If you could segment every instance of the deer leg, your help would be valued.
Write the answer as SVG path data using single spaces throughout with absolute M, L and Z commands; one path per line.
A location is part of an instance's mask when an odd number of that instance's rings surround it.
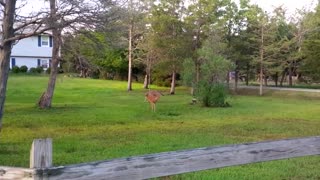
M 150 101 L 149 103 L 150 103 L 151 110 L 153 110 L 153 105 Z
M 152 109 L 154 113 L 155 111 L 155 103 L 152 103 Z

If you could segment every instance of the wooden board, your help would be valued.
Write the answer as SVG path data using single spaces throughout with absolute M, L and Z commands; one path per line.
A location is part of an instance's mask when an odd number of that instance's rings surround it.
M 67 179 L 72 180 L 93 179 L 97 180 L 101 179 L 116 180 L 127 180 L 144 179 L 178 174 L 197 171 L 224 167 L 229 166 L 239 165 L 267 161 L 320 154 L 320 136 L 318 137 L 314 137 L 295 139 L 288 139 L 284 140 L 242 144 L 216 147 L 208 147 L 189 150 L 168 152 L 148 155 L 95 162 L 75 165 L 70 166 L 50 168 L 40 172 L 38 174 L 42 173 L 46 174 L 46 178 L 54 180 Z

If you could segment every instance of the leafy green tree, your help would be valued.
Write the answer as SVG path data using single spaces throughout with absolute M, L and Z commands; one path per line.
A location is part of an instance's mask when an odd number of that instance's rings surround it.
M 127 71 L 127 67 L 125 51 L 124 49 L 113 47 L 108 43 L 107 39 L 106 34 L 98 32 L 83 32 L 73 37 L 69 35 L 68 40 L 64 45 L 63 55 L 65 60 L 68 62 L 68 66 L 80 73 L 80 76 L 84 77 L 97 75 L 95 74 L 98 73 L 105 78 L 113 78 L 117 74 L 122 74 Z
M 146 24 L 145 25 L 144 17 L 148 11 L 145 10 L 145 4 L 146 6 L 147 5 L 149 1 L 146 2 L 146 4 L 142 1 L 140 0 L 129 0 L 128 3 L 128 19 L 124 21 L 127 23 L 128 29 L 128 81 L 127 90 L 130 91 L 132 90 L 132 73 L 133 65 L 136 55 L 135 56 L 137 48 L 136 50 L 137 45 L 142 38 Z
M 183 65 L 184 69 L 184 73 L 183 77 L 186 85 L 193 85 L 197 87 L 195 93 L 197 97 L 202 103 L 205 107 L 221 107 L 230 106 L 227 102 L 228 92 L 227 87 L 225 83 L 226 79 L 226 75 L 228 71 L 233 68 L 233 64 L 223 56 L 223 52 L 224 52 L 227 45 L 221 38 L 221 36 L 215 35 L 211 35 L 203 44 L 202 48 L 200 48 L 197 52 L 200 58 L 202 58 L 203 62 L 200 68 L 200 78 L 198 82 L 194 85 L 193 77 L 196 73 L 195 65 L 192 59 L 186 59 Z
M 224 50 L 226 45 L 225 43 L 221 43 L 219 37 L 212 36 L 206 41 L 205 41 L 203 46 L 198 52 L 200 57 L 204 59 L 204 63 L 201 66 L 201 78 L 198 84 L 197 83 L 198 88 L 197 89 L 196 94 L 202 102 L 204 106 L 211 107 L 209 106 L 218 107 L 222 107 L 229 106 L 227 102 L 227 97 L 228 91 L 225 86 L 226 74 L 233 68 L 233 64 L 228 60 L 221 55 L 221 50 Z
M 193 0 L 188 8 L 187 14 L 189 15 L 185 19 L 188 28 L 191 33 L 192 31 L 192 59 L 195 65 L 195 71 L 196 73 L 193 80 L 194 84 L 198 83 L 200 79 L 200 68 L 203 62 L 203 60 L 199 56 L 197 52 L 202 46 L 204 42 L 214 32 L 224 37 L 225 41 L 228 41 L 231 45 L 230 37 L 233 31 L 233 25 L 234 21 L 230 20 L 234 17 L 234 14 L 236 4 L 228 0 Z M 223 55 L 228 56 L 229 52 L 226 48 Z
M 314 13 L 309 13 L 305 19 L 308 30 L 306 33 L 305 40 L 302 45 L 302 50 L 305 57 L 305 60 L 302 67 L 302 71 L 314 81 L 319 81 L 320 79 L 320 54 L 319 50 L 320 46 L 320 3 L 316 8 Z
M 170 94 L 175 94 L 176 78 L 177 73 L 180 71 L 181 65 L 184 59 L 188 54 L 190 46 L 191 38 L 188 38 L 188 32 L 185 31 L 184 24 L 182 18 L 184 7 L 182 3 L 184 1 L 176 0 L 161 0 L 158 5 L 155 5 L 152 10 L 152 14 L 150 18 L 151 26 L 153 32 L 152 37 L 154 41 L 153 45 L 155 46 L 152 48 L 157 50 L 159 56 L 158 57 L 161 61 L 158 66 L 167 67 L 162 69 L 162 71 L 165 71 L 171 74 L 171 85 Z

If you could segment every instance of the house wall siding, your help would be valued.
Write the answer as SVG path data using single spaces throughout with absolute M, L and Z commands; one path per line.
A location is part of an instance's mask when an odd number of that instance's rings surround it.
M 14 56 L 33 57 L 45 57 L 50 58 L 52 55 L 52 47 L 39 47 L 38 44 L 38 36 L 34 36 L 29 38 L 23 39 L 17 42 L 13 47 L 11 56 L 14 57 Z M 47 34 L 46 36 L 48 36 Z
M 15 66 L 16 66 L 20 67 L 24 65 L 28 67 L 28 69 L 32 68 L 33 67 L 38 67 L 38 59 L 43 60 L 41 61 L 46 61 L 47 65 L 47 67 L 49 67 L 49 60 L 52 58 L 41 58 L 29 57 L 11 57 L 10 68 L 12 68 L 12 62 L 13 58 L 15 59 Z M 44 68 L 45 71 L 47 68 Z

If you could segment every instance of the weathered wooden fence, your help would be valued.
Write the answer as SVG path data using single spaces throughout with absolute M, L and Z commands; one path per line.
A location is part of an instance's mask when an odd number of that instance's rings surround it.
M 247 164 L 259 162 L 276 160 L 313 155 L 320 155 L 320 136 L 312 137 L 294 139 L 289 139 L 274 141 L 270 141 L 232 145 L 225 146 L 200 148 L 188 150 L 167 152 L 154 154 L 109 160 L 87 163 L 66 166 L 52 167 L 52 143 L 51 139 L 38 139 L 33 142 L 30 155 L 30 168 L 0 167 L 0 179 L 4 180 L 9 179 L 44 179 L 57 180 L 66 179 L 70 180 L 93 179 L 97 180 L 100 179 L 122 179 L 120 180 L 128 179 L 132 180 L 139 179 L 144 179 L 171 175 L 230 166 Z

